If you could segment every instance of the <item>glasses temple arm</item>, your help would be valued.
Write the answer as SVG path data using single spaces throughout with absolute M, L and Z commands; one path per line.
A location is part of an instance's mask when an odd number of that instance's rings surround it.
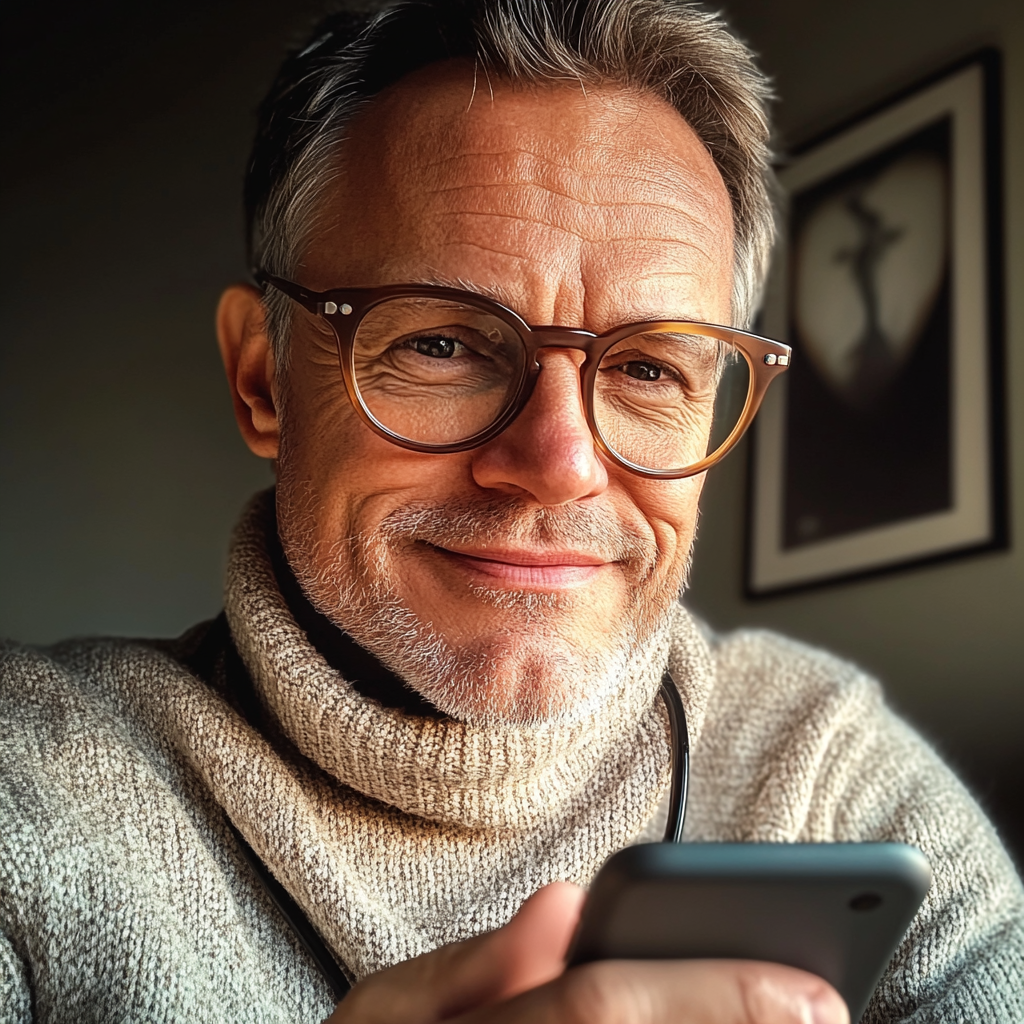
M 267 286 L 271 286 L 296 301 L 310 312 L 316 314 L 323 312 L 324 301 L 322 295 L 308 290 L 285 279 L 273 275 L 261 268 L 253 268 L 252 273 L 255 282 L 265 291 Z

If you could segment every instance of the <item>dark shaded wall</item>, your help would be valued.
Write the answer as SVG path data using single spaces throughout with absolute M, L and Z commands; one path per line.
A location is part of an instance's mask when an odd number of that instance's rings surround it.
M 228 533 L 246 497 L 271 480 L 268 467 L 248 454 L 235 428 L 211 324 L 220 287 L 245 275 L 242 241 L 241 182 L 257 104 L 295 27 L 304 25 L 314 5 L 251 2 L 37 3 L 18 0 L 2 7 L 3 75 L 0 352 L 0 634 L 38 642 L 78 633 L 173 634 L 220 608 L 221 575 Z
M 85 632 L 170 635 L 218 610 L 227 533 L 248 495 L 271 481 L 268 467 L 248 454 L 235 429 L 211 327 L 220 287 L 245 275 L 239 192 L 255 107 L 291 35 L 305 27 L 320 3 L 255 0 L 53 3 L 9 0 L 0 10 L 3 154 L 0 179 L 0 634 L 38 643 Z M 691 601 L 714 625 L 765 624 L 846 654 L 882 676 L 893 698 L 959 763 L 1011 830 L 1022 798 L 1021 726 L 1024 721 L 1024 556 L 1022 549 L 751 605 L 741 599 L 743 455 L 738 453 L 717 470 L 708 485 Z M 778 80 L 780 142 L 798 140 L 981 44 L 997 44 L 1006 57 L 1006 197 L 1011 508 L 1013 537 L 1024 536 L 1024 6 L 1019 0 L 867 0 L 853 5 L 824 0 L 729 0 L 729 12 Z

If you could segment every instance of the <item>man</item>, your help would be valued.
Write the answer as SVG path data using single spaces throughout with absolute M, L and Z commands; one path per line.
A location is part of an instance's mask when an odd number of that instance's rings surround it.
M 714 431 L 744 425 L 720 394 L 735 367 L 765 386 L 786 349 L 713 324 L 747 325 L 755 308 L 771 243 L 764 85 L 747 52 L 712 15 L 671 0 L 603 0 L 592 3 L 487 1 L 404 5 L 372 21 L 338 15 L 286 64 L 263 108 L 246 190 L 256 281 L 226 291 L 216 321 L 240 430 L 253 452 L 275 461 L 278 486 L 247 509 L 232 543 L 223 616 L 173 643 L 101 640 L 3 652 L 4 827 L 0 850 L 0 1004 L 4 1021 L 533 1021 L 841 1022 L 842 1000 L 821 980 L 777 965 L 707 961 L 599 964 L 565 971 L 564 957 L 585 886 L 608 855 L 631 842 L 660 838 L 670 777 L 667 721 L 657 693 L 667 668 L 686 708 L 695 765 L 686 840 L 914 842 L 931 860 L 936 882 L 868 1008 L 867 1021 L 1018 1021 L 1024 1013 L 1024 896 L 1010 864 L 977 807 L 922 742 L 884 708 L 876 684 L 829 656 L 765 634 L 710 638 L 677 603 L 694 537 L 703 471 L 728 447 Z M 341 972 L 356 986 L 339 1004 Z

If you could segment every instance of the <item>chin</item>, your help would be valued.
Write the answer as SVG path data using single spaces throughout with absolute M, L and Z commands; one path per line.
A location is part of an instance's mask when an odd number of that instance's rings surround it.
M 448 717 L 466 723 L 532 725 L 585 721 L 628 682 L 631 659 L 658 631 L 678 591 L 657 574 L 657 549 L 616 522 L 577 510 L 525 510 L 508 500 L 482 507 L 401 507 L 366 532 L 349 534 L 342 543 L 324 543 L 310 505 L 288 501 L 279 512 L 280 536 L 293 571 L 314 606 Z M 610 561 L 621 566 L 621 581 L 550 591 L 491 586 L 480 580 L 452 588 L 449 573 L 424 573 L 421 560 L 405 560 L 424 543 L 438 547 L 458 546 L 459 538 L 495 536 L 582 547 L 598 538 Z M 279 501 L 289 490 L 279 484 Z
M 484 725 L 507 724 L 527 726 L 549 723 L 569 724 L 589 718 L 623 683 L 633 643 L 595 647 L 567 645 L 563 640 L 534 633 L 533 639 L 511 638 L 506 642 L 454 647 L 435 637 L 433 649 L 441 657 L 421 658 L 422 646 L 408 646 L 394 665 L 409 685 L 451 718 L 469 724 Z
M 580 595 L 503 590 L 474 594 L 473 611 L 448 623 L 417 614 L 386 574 L 303 572 L 299 565 L 296 573 L 310 599 L 317 608 L 445 715 L 466 724 L 534 726 L 585 722 L 630 680 L 629 663 L 638 649 L 649 642 L 664 622 L 671 599 L 655 602 L 638 592 L 630 606 L 615 613 L 580 600 Z

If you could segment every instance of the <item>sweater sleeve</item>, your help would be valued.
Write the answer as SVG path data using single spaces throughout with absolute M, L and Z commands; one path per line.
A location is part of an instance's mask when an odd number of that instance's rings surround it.
M 693 786 L 705 785 L 714 798 L 712 811 L 695 816 L 703 838 L 785 842 L 898 841 L 919 847 L 932 865 L 933 885 L 863 1015 L 863 1024 L 982 1024 L 1020 1024 L 1024 1019 L 1024 890 L 996 832 L 970 794 L 922 738 L 885 705 L 879 685 L 854 666 L 826 654 L 769 634 L 745 633 L 718 644 L 717 705 L 693 758 L 701 768 Z
M 31 996 L 25 967 L 7 936 L 0 931 L 0 1024 L 32 1024 Z
M 1018 1024 L 1024 1020 L 1024 895 L 1015 871 L 991 824 L 959 781 L 917 734 L 878 702 L 871 719 L 859 723 L 862 739 L 855 743 L 848 729 L 837 730 L 833 750 L 809 808 L 808 833 L 830 828 L 835 841 L 901 841 L 922 849 L 933 868 L 933 886 L 887 971 L 863 1019 L 866 1024 L 899 1021 L 934 1024 L 974 1021 L 990 1024 Z

